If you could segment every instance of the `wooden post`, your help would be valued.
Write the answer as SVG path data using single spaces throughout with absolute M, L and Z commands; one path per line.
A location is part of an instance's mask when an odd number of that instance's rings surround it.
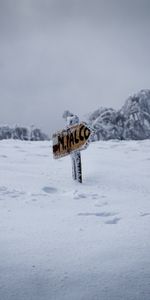
M 77 181 L 81 183 L 82 183 L 82 166 L 81 159 L 81 155 L 80 151 L 78 151 L 76 161 L 77 176 Z
M 82 183 L 82 170 L 81 155 L 80 151 L 77 151 L 71 154 L 72 164 L 72 173 L 73 179 L 78 181 L 78 182 Z
M 76 165 L 76 161 L 75 154 L 71 154 L 72 166 L 72 176 L 74 180 L 77 180 L 77 176 Z
M 72 166 L 72 175 L 73 179 L 79 181 L 77 182 L 82 183 L 82 170 L 81 155 L 80 151 L 76 151 L 71 154 Z M 76 115 L 71 114 L 66 118 L 67 124 L 67 126 L 76 125 L 74 124 L 79 124 L 79 119 Z

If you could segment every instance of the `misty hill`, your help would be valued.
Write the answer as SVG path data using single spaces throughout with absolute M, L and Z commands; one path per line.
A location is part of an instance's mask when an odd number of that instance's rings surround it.
M 93 127 L 96 132 L 93 140 L 103 140 L 116 139 L 125 140 L 130 139 L 137 140 L 150 139 L 150 90 L 141 90 L 141 91 L 128 98 L 125 103 L 121 109 L 117 111 L 111 108 L 100 108 L 87 116 L 87 122 Z
M 17 126 L 13 128 L 12 128 L 8 126 L 0 126 L 0 140 L 7 139 L 14 139 L 34 141 L 38 141 L 49 140 L 49 137 L 39 129 L 37 128 L 32 128 L 34 127 L 29 128 Z

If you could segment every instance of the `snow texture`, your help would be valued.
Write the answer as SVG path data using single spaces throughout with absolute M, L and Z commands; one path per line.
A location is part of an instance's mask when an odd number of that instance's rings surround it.
M 58 160 L 53 160 L 50 142 L 34 142 L 11 140 L 0 141 L 0 289 L 0 300 L 150 300 L 150 177 L 150 141 L 104 141 L 92 143 L 88 149 L 82 152 L 83 172 L 83 185 L 71 180 L 71 164 L 70 157 Z
M 125 103 L 121 109 L 118 112 L 111 108 L 101 108 L 88 115 L 86 119 L 89 124 L 92 125 L 95 131 L 95 135 L 94 140 L 106 140 L 113 139 L 126 140 L 130 139 L 133 140 L 137 140 L 150 139 L 150 90 L 142 90 L 136 94 L 128 98 Z

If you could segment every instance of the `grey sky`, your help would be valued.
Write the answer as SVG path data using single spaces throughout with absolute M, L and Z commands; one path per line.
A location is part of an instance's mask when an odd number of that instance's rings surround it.
M 26 125 L 35 124 L 47 132 L 52 132 L 63 126 L 62 114 L 65 109 L 69 109 L 81 116 L 101 106 L 111 106 L 115 108 L 120 107 L 129 95 L 143 88 L 150 88 L 150 0 L 144 0 L 50 0 L 0 0 L 0 123 L 7 123 L 11 125 L 16 123 Z

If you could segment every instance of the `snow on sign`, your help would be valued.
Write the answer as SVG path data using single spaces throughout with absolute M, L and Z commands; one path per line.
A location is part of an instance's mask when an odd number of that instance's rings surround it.
M 79 123 L 81 124 L 76 124 L 67 128 L 60 132 L 53 134 L 53 154 L 55 159 L 68 155 L 73 152 L 78 150 L 82 150 L 85 149 L 88 144 L 90 136 L 92 133 L 91 129 L 84 123 Z

